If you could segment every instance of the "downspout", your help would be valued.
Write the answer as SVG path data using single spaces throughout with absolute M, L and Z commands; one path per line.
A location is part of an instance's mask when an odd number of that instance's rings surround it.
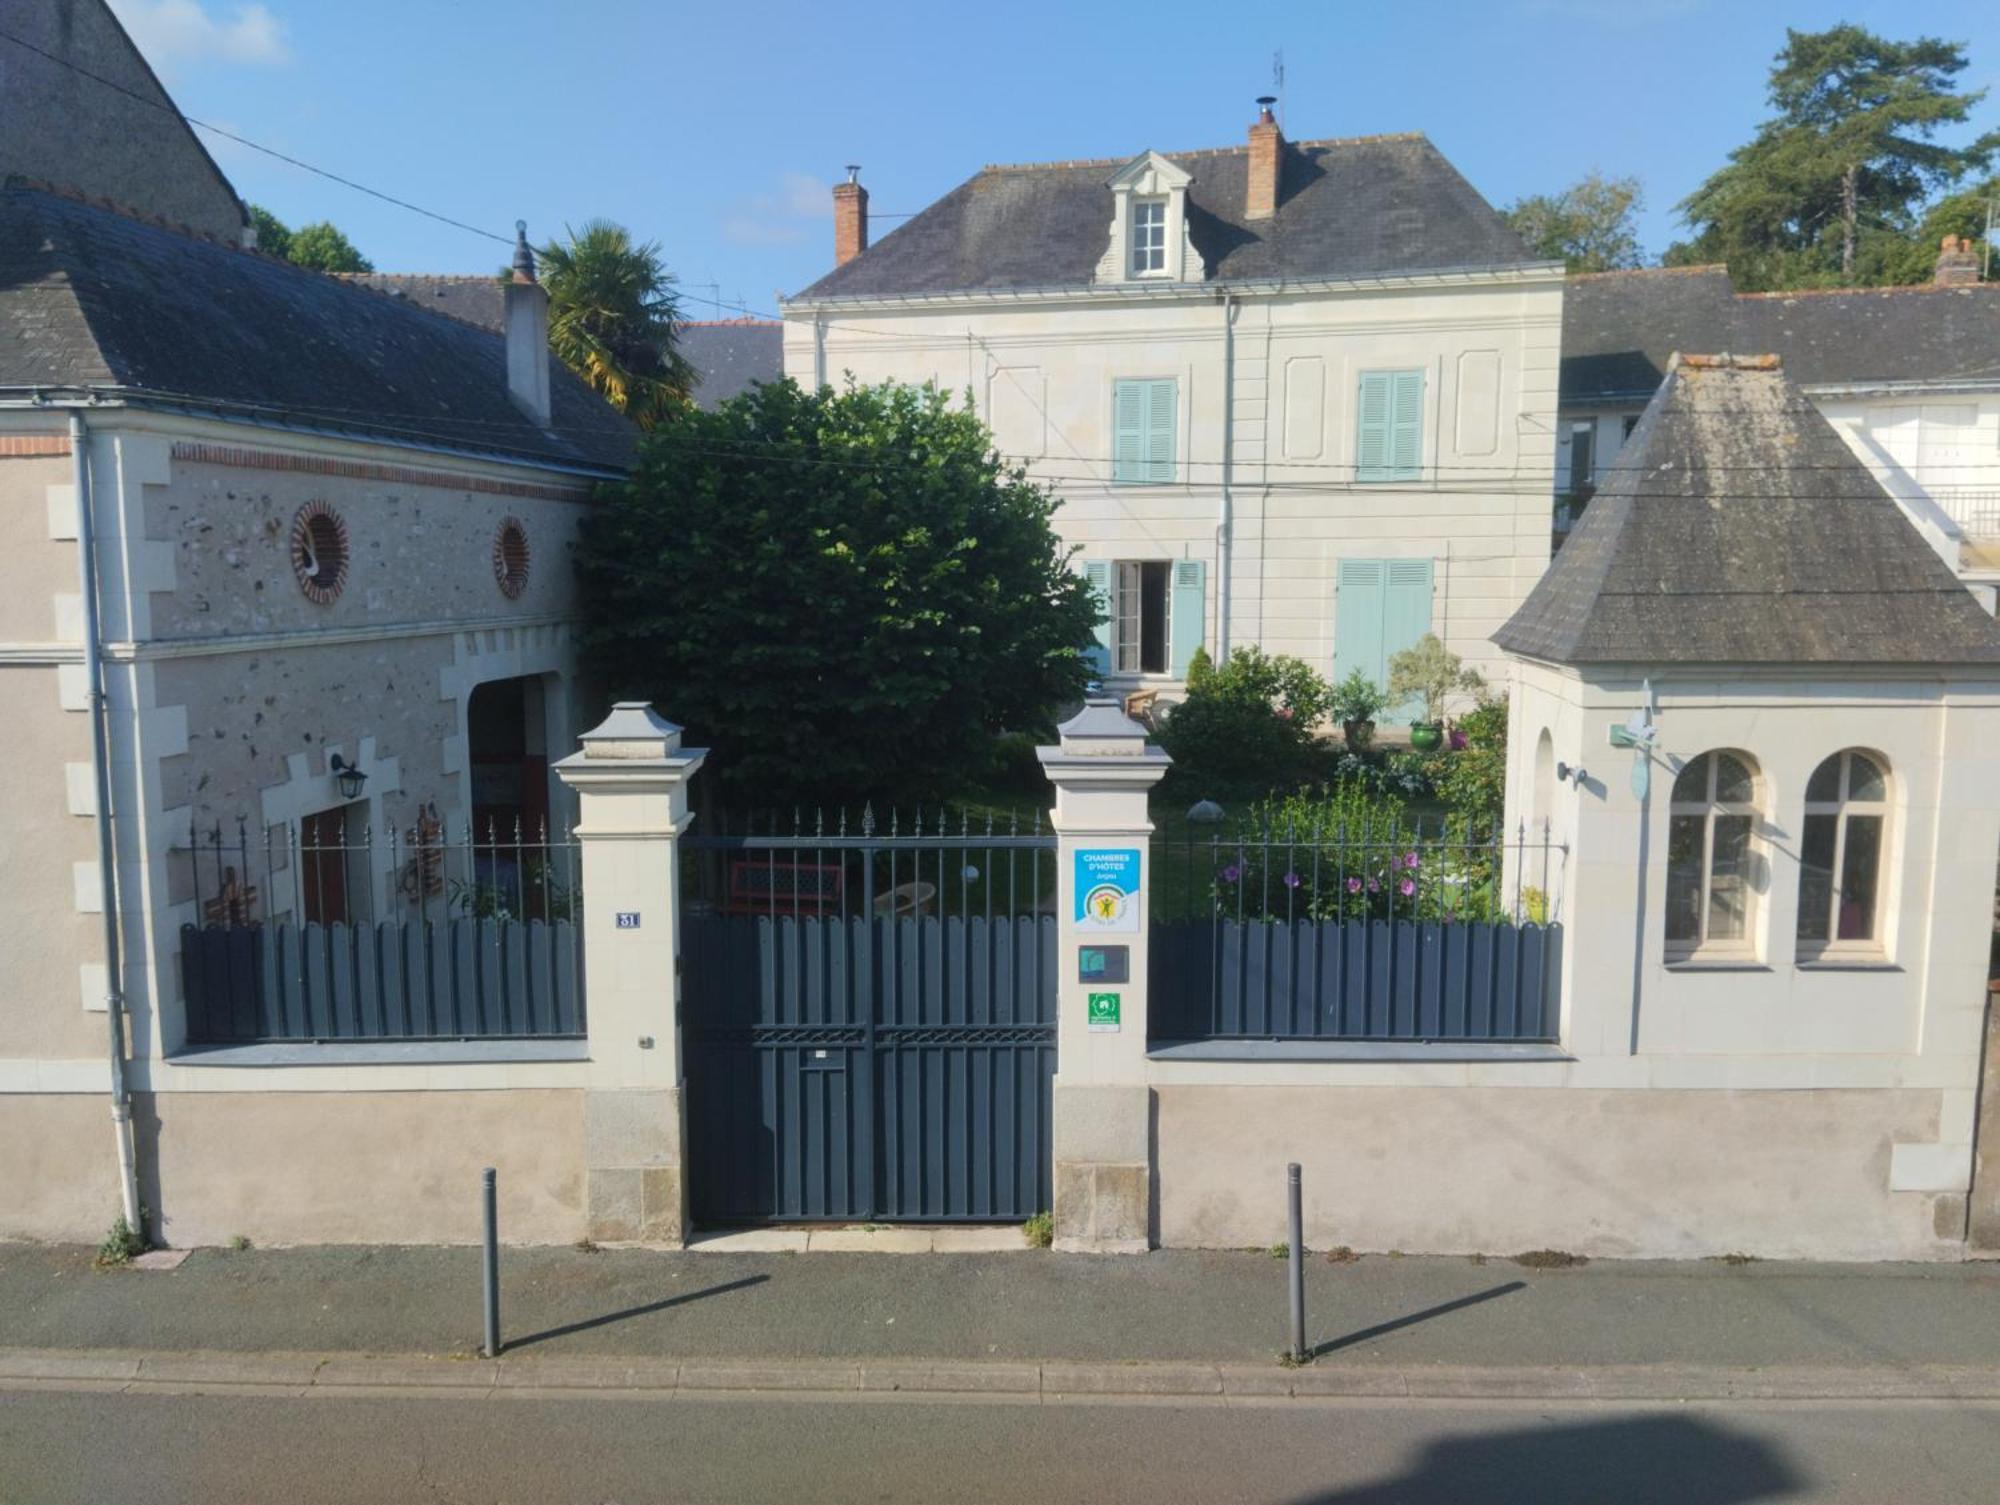
M 1219 665 L 1228 657 L 1233 540 L 1233 399 L 1235 356 L 1234 333 L 1237 305 L 1233 291 L 1223 294 L 1225 329 L 1223 389 L 1223 427 L 1220 499 L 1217 527 L 1216 660 Z
M 824 310 L 815 309 L 813 329 L 814 343 L 814 388 L 815 394 L 827 384 L 826 363 L 826 332 Z
M 82 413 L 72 409 L 69 416 L 76 498 L 77 536 L 84 631 L 84 657 L 91 730 L 106 991 L 105 995 L 111 1099 L 123 1214 L 126 1225 L 144 1239 L 137 1185 L 131 1111 L 125 1056 L 125 1002 L 122 987 L 122 954 L 117 893 L 108 748 L 108 701 L 104 686 L 88 431 Z

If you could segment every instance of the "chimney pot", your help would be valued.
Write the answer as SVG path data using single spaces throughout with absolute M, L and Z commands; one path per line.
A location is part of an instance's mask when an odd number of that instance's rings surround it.
M 550 373 L 548 301 L 546 290 L 537 281 L 533 254 L 527 243 L 524 221 L 517 221 L 517 237 L 510 280 L 505 285 L 505 362 L 509 393 L 516 406 L 539 427 L 547 430 L 552 420 Z
M 1980 258 L 1970 238 L 1947 234 L 1942 240 L 1934 271 L 1934 286 L 1965 286 L 1977 284 L 1980 279 Z
M 866 250 L 869 243 L 868 220 L 868 192 L 858 181 L 859 164 L 847 164 L 848 179 L 833 188 L 835 227 L 835 243 L 836 267 L 844 266 Z
M 1274 96 L 1258 97 L 1259 117 L 1250 127 L 1246 185 L 1245 218 L 1254 221 L 1274 217 L 1279 203 L 1282 173 L 1283 137 L 1269 107 L 1276 101 Z

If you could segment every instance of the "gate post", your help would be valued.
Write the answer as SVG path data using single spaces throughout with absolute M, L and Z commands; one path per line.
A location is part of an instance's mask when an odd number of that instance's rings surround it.
M 1053 823 L 1058 836 L 1058 994 L 1057 1065 L 1053 1096 L 1054 1247 L 1072 1252 L 1139 1253 L 1150 1248 L 1154 1216 L 1151 1095 L 1146 1070 L 1150 792 L 1171 764 L 1113 699 L 1094 699 L 1059 729 L 1060 745 L 1037 750 L 1056 793 Z
M 585 1007 L 591 1061 L 584 1107 L 586 1225 L 591 1239 L 682 1245 L 687 1235 L 684 1080 L 679 1022 L 679 838 L 691 823 L 686 788 L 707 750 L 681 748 L 681 730 L 641 702 L 623 702 L 581 739 L 582 749 L 556 764 L 557 774 L 579 796 Z

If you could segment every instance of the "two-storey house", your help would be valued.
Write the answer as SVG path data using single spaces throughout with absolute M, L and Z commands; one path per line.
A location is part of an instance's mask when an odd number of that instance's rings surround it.
M 1381 683 L 1389 656 L 1432 630 L 1470 661 L 1492 661 L 1490 638 L 1547 567 L 1562 268 L 1536 259 L 1468 183 L 1422 135 L 1288 142 L 1265 107 L 1242 147 L 984 169 L 873 245 L 868 235 L 867 191 L 853 179 L 835 187 L 837 267 L 785 304 L 785 373 L 803 383 L 929 381 L 968 395 L 1004 453 L 1062 494 L 1056 525 L 1106 606 L 1098 647 L 1103 674 L 1118 688 L 1177 690 L 1198 647 L 1219 658 L 1242 643 L 1300 656 L 1335 677 L 1357 668 Z

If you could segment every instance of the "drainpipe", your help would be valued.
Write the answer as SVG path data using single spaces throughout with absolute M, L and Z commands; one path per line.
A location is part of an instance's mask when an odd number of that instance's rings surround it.
M 826 332 L 823 309 L 814 311 L 813 333 L 814 345 L 814 393 L 818 392 L 827 382 L 826 355 Z
M 1220 500 L 1217 527 L 1217 590 L 1216 662 L 1220 665 L 1228 656 L 1233 534 L 1233 394 L 1235 357 L 1234 328 L 1238 307 L 1233 293 L 1226 291 L 1223 298 L 1225 331 L 1223 394 L 1223 428 Z
M 144 1236 L 137 1187 L 131 1112 L 125 1057 L 125 1015 L 108 750 L 108 702 L 104 687 L 88 432 L 82 413 L 72 409 L 69 416 L 73 462 L 88 704 L 91 724 L 106 992 L 111 1099 L 123 1214 L 127 1226 Z

